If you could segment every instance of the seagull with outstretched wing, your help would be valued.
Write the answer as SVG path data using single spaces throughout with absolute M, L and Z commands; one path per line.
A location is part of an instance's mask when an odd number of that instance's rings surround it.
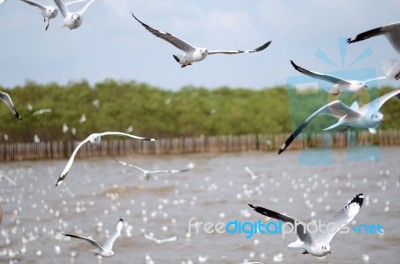
M 359 90 L 364 88 L 368 88 L 366 83 L 377 80 L 384 79 L 387 77 L 385 76 L 363 80 L 364 81 L 358 80 L 347 80 L 342 78 L 327 74 L 308 70 L 301 67 L 296 64 L 291 60 L 291 63 L 294 68 L 301 73 L 314 78 L 332 83 L 333 87 L 328 92 L 333 95 L 338 95 L 342 92 L 348 91 L 351 92 L 355 92 Z
M 96 256 L 109 257 L 115 256 L 114 255 L 114 253 L 112 249 L 115 241 L 120 235 L 123 225 L 124 220 L 121 216 L 119 220 L 117 223 L 116 228 L 114 232 L 105 242 L 103 246 L 102 246 L 96 241 L 88 237 L 85 237 L 71 234 L 61 233 L 62 235 L 70 237 L 84 240 L 88 242 L 95 248 L 93 251 L 94 252 Z
M 64 18 L 64 27 L 67 27 L 72 30 L 77 28 L 80 27 L 83 21 L 83 16 L 87 9 L 95 0 L 88 0 L 78 11 L 74 12 L 70 12 L 67 8 L 67 4 L 62 0 L 54 0 L 55 3 L 61 12 Z
M 173 55 L 174 59 L 182 66 L 180 67 L 185 67 L 192 64 L 192 63 L 204 60 L 208 55 L 219 54 L 229 54 L 252 53 L 261 51 L 267 48 L 271 44 L 271 40 L 265 43 L 259 47 L 255 49 L 249 50 L 210 50 L 210 51 L 205 48 L 198 48 L 193 46 L 181 39 L 169 33 L 153 28 L 139 20 L 132 12 L 132 16 L 144 27 L 150 32 L 156 36 L 168 42 L 177 48 L 185 52 L 184 56 Z
M 255 211 L 263 215 L 285 222 L 290 223 L 294 229 L 298 237 L 298 239 L 294 242 L 289 244 L 288 247 L 297 248 L 301 248 L 305 250 L 303 254 L 310 254 L 318 257 L 322 257 L 331 254 L 330 247 L 330 242 L 336 233 L 343 227 L 351 222 L 358 213 L 363 203 L 364 195 L 361 193 L 356 196 L 334 216 L 323 225 L 324 229 L 323 230 L 321 225 L 313 237 L 307 229 L 307 225 L 295 218 L 261 207 L 250 204 L 248 205 Z
M 20 115 L 18 113 L 14 106 L 14 104 L 11 98 L 8 93 L 2 92 L 0 92 L 0 101 L 3 101 L 8 107 L 13 115 L 17 118 L 21 120 L 22 119 Z
M 277 154 L 281 154 L 314 118 L 321 115 L 329 115 L 338 118 L 338 122 L 324 129 L 324 131 L 335 128 L 339 126 L 352 127 L 364 129 L 368 129 L 372 134 L 376 134 L 376 129 L 384 120 L 383 114 L 379 110 L 386 101 L 400 93 L 400 89 L 397 89 L 382 96 L 366 104 L 359 108 L 357 102 L 354 102 L 350 107 L 338 100 L 334 101 L 323 106 L 312 114 L 297 128 L 281 146 Z
M 100 144 L 102 135 L 103 136 L 109 135 L 112 136 L 124 136 L 129 137 L 135 139 L 147 141 L 156 141 L 156 139 L 152 138 L 147 138 L 136 136 L 134 135 L 121 132 L 115 132 L 107 131 L 109 132 L 95 133 L 94 133 L 90 135 L 85 139 L 79 143 L 72 153 L 68 162 L 57 181 L 55 187 L 59 186 L 65 179 L 73 163 L 75 157 L 78 151 L 83 145 L 87 143 L 96 144 Z

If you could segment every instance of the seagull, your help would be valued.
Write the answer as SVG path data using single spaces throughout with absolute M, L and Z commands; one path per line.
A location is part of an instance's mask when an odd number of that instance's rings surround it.
M 35 1 L 31 0 L 20 0 L 32 6 L 38 7 L 40 9 L 44 19 L 44 22 L 46 22 L 46 18 L 48 19 L 46 28 L 44 29 L 47 30 L 49 26 L 50 20 L 51 19 L 56 17 L 58 13 L 58 9 L 54 6 L 50 5 L 43 5 Z M 72 1 L 65 4 L 68 5 L 84 1 L 85 0 L 76 0 L 78 1 Z
M 137 166 L 112 158 L 116 161 L 122 165 L 134 168 L 142 172 L 144 177 L 145 177 L 148 181 L 153 174 L 164 173 L 177 173 L 186 172 L 191 170 L 191 167 L 186 168 L 186 169 L 177 170 L 175 169 L 171 170 L 165 169 L 167 170 L 146 170 Z
M 148 141 L 156 141 L 156 139 L 154 138 L 145 138 L 121 132 L 113 132 L 107 131 L 109 132 L 95 133 L 94 133 L 90 135 L 84 140 L 78 144 L 76 148 L 74 150 L 68 162 L 57 181 L 55 187 L 59 186 L 64 180 L 68 173 L 68 172 L 72 165 L 74 160 L 75 156 L 80 148 L 82 146 L 86 143 L 88 142 L 92 144 L 100 144 L 102 135 L 103 136 L 109 135 L 118 136 L 125 136 L 136 139 Z
M 120 235 L 123 225 L 124 220 L 122 216 L 118 222 L 116 226 L 116 228 L 114 232 L 106 241 L 103 246 L 103 247 L 99 245 L 96 241 L 90 238 L 76 235 L 61 233 L 62 235 L 74 238 L 81 239 L 82 239 L 88 242 L 96 248 L 96 249 L 92 250 L 95 254 L 97 256 L 107 257 L 111 257 L 114 256 L 114 252 L 112 250 L 113 244 L 115 241 Z
M 283 215 L 277 212 L 258 206 L 248 205 L 255 211 L 266 216 L 292 224 L 295 228 L 298 238 L 296 241 L 288 245 L 288 247 L 297 248 L 301 248 L 305 250 L 304 254 L 310 254 L 318 257 L 322 257 L 331 254 L 330 247 L 330 242 L 336 233 L 347 224 L 351 222 L 358 213 L 363 203 L 364 196 L 361 192 L 353 198 L 348 205 L 344 206 L 338 213 L 327 221 L 324 226 L 327 227 L 323 230 L 318 230 L 313 237 L 308 231 L 305 224 L 297 219 L 289 216 Z
M 367 39 L 373 37 L 381 35 L 384 35 L 389 41 L 395 50 L 399 53 L 400 53 L 400 22 L 396 22 L 390 24 L 372 29 L 359 34 L 357 36 L 353 37 L 347 39 L 347 43 L 349 44 Z
M 204 60 L 208 55 L 219 54 L 232 54 L 249 53 L 258 52 L 264 50 L 271 44 L 271 40 L 256 49 L 250 50 L 219 50 L 209 51 L 205 48 L 198 48 L 193 46 L 189 44 L 183 40 L 171 34 L 151 27 L 141 21 L 132 13 L 132 16 L 150 32 L 156 36 L 168 42 L 177 48 L 185 52 L 184 56 L 173 55 L 174 59 L 180 64 L 182 68 L 187 66 L 192 65 L 192 63 Z
M 376 80 L 384 79 L 387 77 L 385 76 L 380 77 L 376 78 L 373 78 L 362 81 L 358 80 L 346 80 L 335 76 L 317 72 L 307 70 L 297 65 L 291 60 L 292 61 L 290 61 L 293 67 L 299 72 L 314 78 L 329 82 L 334 84 L 334 86 L 330 89 L 329 93 L 333 95 L 338 95 L 342 92 L 346 91 L 355 92 L 363 88 L 368 88 L 366 84 L 367 83 Z
M 43 108 L 45 109 L 40 109 L 34 112 L 33 112 L 32 116 L 43 115 L 41 114 L 47 113 L 51 113 L 52 111 L 52 109 L 48 108 Z
M 4 102 L 9 108 L 12 114 L 16 117 L 21 120 L 22 119 L 21 117 L 16 110 L 14 106 L 13 102 L 11 98 L 8 94 L 4 92 L 0 92 L 0 100 Z
M 179 238 L 176 236 L 175 236 L 165 239 L 157 239 L 152 236 L 154 235 L 151 235 L 144 233 L 144 237 L 156 243 L 157 244 L 161 244 L 175 241 Z
M 63 0 L 54 0 L 55 3 L 61 12 L 64 18 L 64 27 L 68 27 L 70 30 L 78 28 L 82 23 L 83 21 L 83 14 L 86 12 L 87 8 L 96 0 L 88 0 L 81 8 L 81 9 L 76 12 L 71 12 L 67 9 L 66 5 Z
M 400 78 L 400 60 L 396 59 L 392 59 L 394 60 L 385 60 L 381 61 L 381 66 L 383 71 L 388 78 L 393 79 L 399 80 Z
M 383 114 L 379 110 L 386 101 L 400 93 L 400 89 L 397 89 L 382 96 L 360 107 L 356 101 L 349 107 L 339 100 L 333 101 L 325 105 L 316 111 L 311 115 L 294 131 L 280 148 L 278 154 L 281 154 L 302 131 L 313 119 L 319 115 L 329 115 L 338 118 L 338 122 L 324 129 L 324 131 L 332 129 L 342 125 L 347 128 L 352 127 L 364 129 L 368 129 L 370 133 L 374 134 L 376 133 L 376 129 L 384 120 Z
M 0 4 L 2 4 L 7 0 L 0 0 Z
M 248 166 L 244 166 L 244 170 L 250 175 L 252 180 L 255 180 L 259 178 L 259 176 L 254 173 Z
M 0 179 L 2 180 L 5 179 L 10 183 L 15 186 L 17 185 L 14 181 L 7 176 L 5 175 L 0 175 Z

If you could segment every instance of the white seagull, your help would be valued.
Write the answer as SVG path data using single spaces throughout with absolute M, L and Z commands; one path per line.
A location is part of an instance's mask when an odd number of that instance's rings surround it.
M 86 143 L 88 142 L 92 144 L 100 144 L 102 135 L 103 136 L 109 135 L 114 136 L 126 136 L 135 139 L 143 140 L 148 141 L 156 141 L 156 139 L 152 138 L 145 138 L 121 132 L 104 132 L 100 133 L 94 133 L 90 135 L 84 140 L 78 144 L 71 155 L 71 156 L 68 162 L 57 181 L 55 187 L 59 186 L 64 180 L 68 173 L 68 172 L 72 165 L 74 160 L 75 156 L 80 148 L 82 146 Z
M 97 256 L 107 257 L 111 257 L 114 256 L 114 252 L 112 250 L 113 244 L 115 241 L 120 235 L 123 225 L 124 220 L 122 216 L 118 222 L 116 226 L 116 228 L 114 232 L 105 242 L 103 246 L 101 246 L 94 240 L 88 237 L 85 237 L 76 235 L 61 233 L 62 235 L 70 237 L 84 240 L 88 242 L 95 247 L 95 248 L 96 249 L 92 250 L 95 254 Z
M 50 5 L 43 5 L 35 1 L 31 0 L 20 0 L 32 6 L 38 7 L 40 9 L 44 19 L 44 22 L 46 22 L 46 17 L 48 22 L 46 27 L 45 30 L 47 30 L 49 26 L 50 20 L 51 19 L 56 17 L 58 13 L 58 9 L 54 6 Z M 76 0 L 78 1 L 72 1 L 65 4 L 68 5 L 84 1 L 85 0 Z
M 41 114 L 50 113 L 52 112 L 52 109 L 50 108 L 43 108 L 45 109 L 41 109 L 34 111 L 36 112 L 33 112 L 32 116 L 43 115 Z
M 372 134 L 376 134 L 376 129 L 384 120 L 383 114 L 379 110 L 386 101 L 400 93 L 400 89 L 397 89 L 373 100 L 359 108 L 358 103 L 355 101 L 350 107 L 338 100 L 332 102 L 325 105 L 316 111 L 311 115 L 294 131 L 280 148 L 278 154 L 282 153 L 312 120 L 319 115 L 329 115 L 338 118 L 338 122 L 324 129 L 324 131 L 332 129 L 340 126 L 368 129 Z
M 64 18 L 64 27 L 67 27 L 72 30 L 77 28 L 82 24 L 83 20 L 83 16 L 87 9 L 95 0 L 88 0 L 81 8 L 81 9 L 76 12 L 71 12 L 67 9 L 66 5 L 63 0 L 54 0 L 55 3 L 61 12 Z
M 0 92 L 0 101 L 3 101 L 9 108 L 12 114 L 17 118 L 21 120 L 22 119 L 21 117 L 16 110 L 14 106 L 14 104 L 11 98 L 8 93 L 2 92 Z
M 313 71 L 307 70 L 297 65 L 291 60 L 290 62 L 295 69 L 301 73 L 314 78 L 329 82 L 334 84 L 332 88 L 328 92 L 333 95 L 338 95 L 342 92 L 348 91 L 351 92 L 355 92 L 359 90 L 364 88 L 368 88 L 366 83 L 376 80 L 385 79 L 385 76 L 374 78 L 368 79 L 363 81 L 357 80 L 348 80 L 340 78 L 335 76 L 317 72 Z
M 255 180 L 259 178 L 259 176 L 254 173 L 248 166 L 244 166 L 244 170 L 250 175 L 252 180 Z
M 357 36 L 353 37 L 347 39 L 347 43 L 349 44 L 367 39 L 373 37 L 381 35 L 385 36 L 389 41 L 395 50 L 399 53 L 400 53 L 400 22 L 396 22 L 390 24 L 372 29 L 359 34 Z
M 318 230 L 313 237 L 308 231 L 305 224 L 297 219 L 289 216 L 283 215 L 277 212 L 258 206 L 249 205 L 255 211 L 266 216 L 292 224 L 299 238 L 294 242 L 288 245 L 288 247 L 297 248 L 301 248 L 305 250 L 304 254 L 310 254 L 318 257 L 322 257 L 331 254 L 330 247 L 330 242 L 336 233 L 347 224 L 351 222 L 358 213 L 363 203 L 364 196 L 361 192 L 353 198 L 348 205 L 344 206 L 338 213 L 327 221 L 324 226 L 325 226 L 324 230 Z
M 192 64 L 192 63 L 204 60 L 208 55 L 219 54 L 232 54 L 249 53 L 258 52 L 264 50 L 271 44 L 271 40 L 261 46 L 255 49 L 251 50 L 219 50 L 209 51 L 205 48 L 198 48 L 193 46 L 189 44 L 183 40 L 171 34 L 151 27 L 141 21 L 132 14 L 132 16 L 140 23 L 150 32 L 156 36 L 168 42 L 177 48 L 185 52 L 184 56 L 173 55 L 174 59 L 182 66 L 180 67 L 185 67 Z
M 156 243 L 156 244 L 160 244 L 172 242 L 176 241 L 179 238 L 176 236 L 171 237 L 169 238 L 163 239 L 159 239 L 153 238 L 155 237 L 151 234 L 148 234 L 144 233 L 144 237 L 147 239 L 152 241 Z
M 153 174 L 166 173 L 178 173 L 190 171 L 192 167 L 189 167 L 185 169 L 176 170 L 176 169 L 155 170 L 146 170 L 137 166 L 113 158 L 116 161 L 122 165 L 134 168 L 142 172 L 146 180 L 149 180 L 150 178 Z

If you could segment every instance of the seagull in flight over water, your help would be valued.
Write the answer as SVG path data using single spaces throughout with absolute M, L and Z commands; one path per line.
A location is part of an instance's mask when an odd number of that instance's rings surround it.
M 289 223 L 295 228 L 298 238 L 295 242 L 289 244 L 288 247 L 297 248 L 301 248 L 305 250 L 302 254 L 310 254 L 318 257 L 322 257 L 331 254 L 330 247 L 330 242 L 336 233 L 347 224 L 351 222 L 358 213 L 363 203 L 364 196 L 361 192 L 353 198 L 348 205 L 344 206 L 338 213 L 327 221 L 324 225 L 326 228 L 317 231 L 313 237 L 307 230 L 307 225 L 295 218 L 281 214 L 277 212 L 261 207 L 250 204 L 248 205 L 256 212 L 274 219 Z
M 21 117 L 16 110 L 14 106 L 14 104 L 11 98 L 8 93 L 2 92 L 0 92 L 0 101 L 3 101 L 8 107 L 13 115 L 17 118 L 21 120 L 22 119 Z
M 174 169 L 156 170 L 146 170 L 137 166 L 118 160 L 112 157 L 113 159 L 122 165 L 134 168 L 137 170 L 141 171 L 146 180 L 149 180 L 150 178 L 153 174 L 166 173 L 178 173 L 190 171 L 193 168 L 188 166 L 188 168 L 179 170 Z
M 124 220 L 122 216 L 117 223 L 116 228 L 114 232 L 105 242 L 103 246 L 100 246 L 98 242 L 88 237 L 85 237 L 71 234 L 61 233 L 62 235 L 70 237 L 84 240 L 88 242 L 93 246 L 96 248 L 92 250 L 96 256 L 109 257 L 115 256 L 114 255 L 112 248 L 115 241 L 120 235 L 123 225 Z
M 307 70 L 297 65 L 291 60 L 292 66 L 299 72 L 314 78 L 329 82 L 334 84 L 332 88 L 330 89 L 329 93 L 333 95 L 338 95 L 342 92 L 348 91 L 355 92 L 359 90 L 364 88 L 368 88 L 366 83 L 376 80 L 385 79 L 386 76 L 375 78 L 368 79 L 363 81 L 357 80 L 348 80 L 340 78 L 335 76 L 317 72 Z
M 64 27 L 67 27 L 72 30 L 77 28 L 80 27 L 83 21 L 83 16 L 87 9 L 95 0 L 88 0 L 81 8 L 81 9 L 76 12 L 71 12 L 67 9 L 66 5 L 63 0 L 54 0 L 55 3 L 61 12 L 64 18 Z
M 50 20 L 56 17 L 58 13 L 58 9 L 54 6 L 50 5 L 43 5 L 37 2 L 38 1 L 28 0 L 20 0 L 32 6 L 38 7 L 40 9 L 44 19 L 44 22 L 46 22 L 46 17 L 48 22 L 46 27 L 45 30 L 47 30 L 49 26 Z M 77 1 L 72 1 L 65 4 L 68 5 L 81 2 L 85 0 L 75 0 Z
M 145 138 L 121 132 L 104 132 L 100 133 L 94 133 L 88 136 L 86 139 L 79 143 L 72 153 L 70 158 L 61 175 L 58 179 L 55 186 L 57 187 L 58 186 L 64 181 L 66 176 L 67 176 L 68 172 L 72 165 L 75 157 L 79 149 L 86 143 L 96 144 L 96 145 L 100 144 L 102 135 L 103 136 L 109 135 L 114 136 L 124 136 L 136 139 L 148 141 L 156 141 L 156 139 L 154 138 Z
M 356 101 L 349 107 L 341 101 L 337 100 L 327 104 L 322 107 L 309 116 L 289 137 L 282 145 L 279 150 L 278 154 L 281 154 L 302 131 L 314 118 L 320 115 L 329 115 L 337 118 L 338 122 L 324 129 L 324 131 L 335 128 L 339 126 L 352 127 L 364 129 L 368 129 L 372 134 L 376 134 L 376 129 L 384 120 L 383 114 L 379 110 L 386 101 L 400 93 L 400 89 L 398 89 L 381 96 L 359 108 L 358 104 Z
M 368 30 L 357 35 L 358 36 L 352 37 L 347 39 L 347 43 L 350 44 L 356 42 L 362 41 L 369 38 L 382 35 L 386 37 L 391 44 L 394 49 L 399 53 L 400 53 L 400 22 L 396 22 L 387 25 Z M 400 80 L 400 71 L 394 76 L 396 80 Z
M 192 64 L 192 63 L 204 60 L 208 55 L 219 54 L 229 54 L 252 53 L 261 51 L 267 48 L 271 44 L 271 40 L 256 49 L 250 50 L 216 50 L 210 51 L 205 48 L 198 48 L 193 46 L 189 44 L 183 40 L 169 33 L 153 28 L 139 20 L 132 12 L 132 16 L 144 27 L 150 32 L 156 36 L 168 42 L 177 48 L 185 52 L 184 56 L 173 55 L 174 59 L 180 64 L 182 68 Z

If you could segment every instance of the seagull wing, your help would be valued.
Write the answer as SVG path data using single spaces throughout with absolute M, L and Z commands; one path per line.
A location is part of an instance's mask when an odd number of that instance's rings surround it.
M 136 139 L 148 141 L 156 141 L 156 139 L 154 138 L 147 138 L 141 137 L 126 133 L 121 132 L 117 132 L 107 131 L 109 132 L 103 132 L 98 134 L 101 136 L 109 135 L 120 136 L 125 136 L 130 137 Z
M 229 54 L 229 55 L 233 54 L 248 53 L 252 53 L 261 51 L 265 49 L 270 45 L 272 41 L 268 41 L 261 46 L 255 49 L 251 50 L 218 50 L 208 51 L 208 55 L 219 54 Z
M 400 53 L 400 22 L 396 22 L 391 24 L 390 24 L 372 29 L 359 34 L 357 36 L 350 38 L 347 39 L 347 43 L 352 43 L 364 40 L 373 37 L 381 35 L 384 35 L 388 39 L 391 44 L 396 50 L 396 51 Z
M 244 170 L 252 177 L 257 177 L 253 171 L 247 166 L 244 166 Z
M 178 237 L 176 236 L 171 237 L 166 239 L 157 239 L 152 236 L 148 235 L 149 234 L 144 233 L 145 238 L 146 238 L 150 240 L 156 242 L 154 243 L 160 244 L 170 242 L 176 241 Z
M 290 61 L 293 67 L 299 72 L 311 77 L 322 80 L 330 82 L 335 84 L 340 83 L 346 84 L 350 84 L 350 82 L 344 79 L 334 76 L 322 73 L 311 71 L 305 69 L 295 64 L 292 60 Z
M 94 240 L 90 238 L 76 235 L 70 234 L 61 233 L 62 235 L 70 237 L 84 240 L 88 242 L 100 251 L 104 251 L 102 247 Z
M 366 83 L 378 80 L 384 79 L 388 78 L 386 76 L 382 76 L 380 77 L 372 78 L 364 80 L 364 83 Z
M 38 7 L 39 8 L 43 10 L 47 8 L 46 7 L 39 3 L 35 1 L 29 0 L 20 0 L 32 6 Z
M 58 8 L 61 12 L 64 18 L 66 17 L 69 12 L 64 3 L 63 0 L 54 0 L 54 1 Z
M 280 148 L 278 154 L 282 153 L 291 143 L 302 131 L 313 119 L 319 115 L 327 115 L 335 117 L 339 119 L 344 116 L 346 115 L 349 117 L 358 118 L 360 115 L 357 111 L 353 110 L 342 102 L 338 100 L 336 100 L 322 107 L 316 111 L 311 115 L 294 131 Z
M 294 218 L 289 216 L 283 215 L 279 213 L 262 207 L 256 206 L 249 204 L 250 207 L 255 211 L 266 216 L 285 222 L 291 223 L 294 227 L 296 226 L 297 235 L 302 242 L 309 245 L 313 245 L 314 244 L 314 240 L 311 235 L 306 229 L 306 225 L 302 222 Z
M 95 0 L 90 0 L 85 4 L 84 4 L 78 12 L 78 14 L 82 16 L 86 11 L 87 9 Z
M 379 110 L 386 101 L 395 96 L 399 94 L 400 94 L 400 89 L 397 89 L 393 91 L 383 95 L 379 97 L 367 104 L 363 106 L 362 107 L 360 110 L 366 112 L 371 111 L 371 107 L 374 107 L 372 108 L 376 110 L 374 111 L 379 111 Z
M 16 110 L 14 106 L 14 104 L 11 98 L 8 93 L 2 92 L 0 92 L 0 100 L 4 102 L 9 108 L 12 114 L 18 118 L 18 119 L 22 119 L 21 117 Z
M 80 148 L 82 146 L 89 141 L 92 135 L 89 135 L 86 139 L 79 143 L 71 155 L 69 160 L 68 160 L 67 164 L 61 174 L 61 175 L 58 179 L 55 186 L 57 187 L 58 186 L 63 182 L 69 171 L 73 163 L 75 156 Z
M 177 48 L 186 52 L 196 51 L 196 48 L 186 42 L 171 34 L 170 33 L 161 31 L 162 30 L 155 29 L 149 26 L 141 21 L 132 13 L 132 16 L 150 32 L 154 35 L 168 42 Z
M 347 224 L 351 222 L 358 213 L 363 203 L 364 196 L 360 193 L 353 198 L 349 204 L 344 207 L 334 216 L 326 222 L 325 221 L 326 226 L 326 230 L 318 230 L 314 237 L 314 241 L 319 244 L 328 245 L 336 233 L 343 227 Z
M 113 244 L 115 241 L 120 235 L 123 225 L 124 219 L 121 217 L 117 223 L 116 228 L 114 232 L 106 241 L 103 246 L 104 250 L 107 251 L 112 251 Z
M 141 168 L 129 163 L 122 161 L 116 159 L 112 157 L 113 159 L 122 165 L 134 168 L 144 173 L 148 172 L 147 171 Z
M 65 5 L 67 6 L 78 3 L 86 1 L 84 0 L 71 0 L 73 1 L 66 2 Z

